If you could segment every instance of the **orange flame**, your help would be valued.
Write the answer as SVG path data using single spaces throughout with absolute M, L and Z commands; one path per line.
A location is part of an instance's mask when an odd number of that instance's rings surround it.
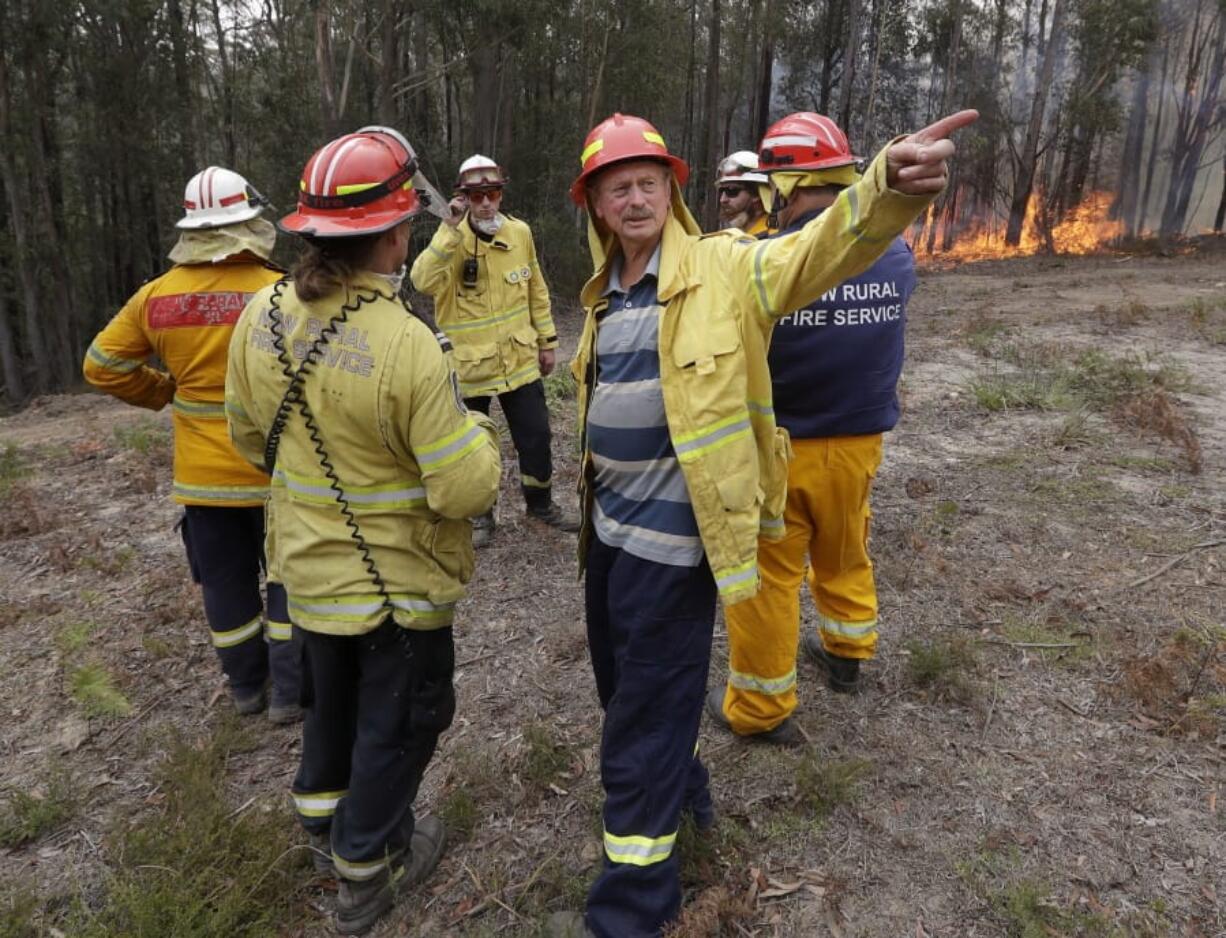
M 1034 217 L 1043 199 L 1043 194 L 1036 192 L 1029 201 L 1020 242 L 1016 247 L 1005 245 L 1006 220 L 993 218 L 957 235 L 950 251 L 940 251 L 940 245 L 944 236 L 943 226 L 937 230 L 932 254 L 926 253 L 929 231 L 928 225 L 921 230 L 913 245 L 923 264 L 930 266 L 944 266 L 952 262 L 963 262 L 1047 253 L 1049 245 Z M 1050 247 L 1058 254 L 1088 254 L 1102 251 L 1123 234 L 1123 222 L 1108 217 L 1112 196 L 1109 192 L 1095 192 L 1090 194 L 1052 227 Z

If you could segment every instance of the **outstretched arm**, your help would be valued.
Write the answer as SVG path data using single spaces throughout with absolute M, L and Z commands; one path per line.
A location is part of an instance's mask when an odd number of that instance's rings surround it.
M 878 154 L 859 182 L 840 193 L 833 205 L 797 232 L 759 242 L 727 242 L 729 280 L 747 308 L 755 311 L 760 321 L 767 325 L 818 297 L 832 287 L 868 268 L 927 206 L 943 188 L 947 175 L 946 161 L 954 152 L 954 145 L 947 135 L 977 119 L 977 111 L 963 111 L 945 118 L 912 135 L 897 140 Z

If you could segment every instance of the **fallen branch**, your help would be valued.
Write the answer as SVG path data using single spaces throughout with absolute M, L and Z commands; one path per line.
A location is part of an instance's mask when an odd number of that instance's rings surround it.
M 1226 544 L 1226 539 L 1217 539 L 1197 544 L 1173 558 L 1153 572 L 1126 585 L 1123 589 L 1131 589 L 1143 585 L 1160 576 L 1176 566 L 1196 551 Z
M 1003 645 L 1016 648 L 1031 649 L 1051 649 L 1074 648 L 1084 647 L 1087 643 L 1080 642 L 1060 643 L 1017 642 L 1001 639 L 980 639 L 980 643 Z

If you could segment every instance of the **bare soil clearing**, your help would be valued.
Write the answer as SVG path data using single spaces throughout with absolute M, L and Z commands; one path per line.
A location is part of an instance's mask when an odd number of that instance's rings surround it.
M 1226 247 L 1218 238 L 1191 255 L 1011 260 L 924 274 L 911 308 L 903 422 L 888 438 L 873 502 L 883 642 L 860 696 L 833 696 L 802 661 L 800 722 L 812 746 L 799 754 L 741 742 L 704 723 L 703 742 L 722 822 L 709 840 L 683 837 L 688 903 L 681 934 L 778 936 L 1226 936 Z M 147 415 L 99 396 L 46 397 L 0 426 L 0 668 L 0 803 L 17 791 L 46 796 L 55 778 L 70 778 L 77 802 L 70 815 L 22 845 L 0 848 L 0 883 L 38 896 L 32 934 L 48 933 L 68 895 L 103 903 L 122 830 L 163 810 L 161 764 L 174 731 L 191 740 L 214 733 L 229 707 L 174 526 L 164 415 Z M 483 553 L 456 628 L 459 713 L 425 782 L 420 804 L 443 813 L 461 830 L 426 892 L 403 900 L 380 935 L 535 935 L 548 910 L 577 906 L 599 860 L 599 714 L 587 662 L 572 540 L 523 517 L 509 444 L 496 545 Z M 298 730 L 245 722 L 254 741 L 226 760 L 226 794 L 236 812 L 283 812 L 298 751 Z M 570 498 L 575 478 L 574 400 L 553 382 L 557 491 Z M 333 883 L 311 880 L 280 935 L 326 935 Z M 85 667 L 108 674 L 121 702 L 81 691 Z M 727 673 L 721 625 L 710 680 Z M 572 312 L 557 317 L 572 346 L 579 323 Z

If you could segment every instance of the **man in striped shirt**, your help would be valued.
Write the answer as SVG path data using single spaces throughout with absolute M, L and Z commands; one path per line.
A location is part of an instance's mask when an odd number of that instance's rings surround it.
M 804 300 L 865 269 L 944 186 L 951 131 L 976 119 L 966 111 L 889 146 L 832 210 L 790 237 L 757 242 L 734 230 L 702 237 L 680 194 L 689 166 L 669 152 L 658 130 L 642 118 L 615 114 L 593 129 L 586 141 L 571 199 L 588 210 L 588 236 L 596 271 L 583 290 L 586 320 L 575 360 L 583 444 L 584 529 L 580 537 L 588 637 L 598 695 L 605 714 L 601 751 L 605 863 L 589 893 L 585 914 L 559 913 L 549 923 L 554 935 L 606 938 L 654 938 L 680 910 L 679 862 L 674 849 L 681 815 L 687 809 L 701 829 L 715 821 L 705 771 L 696 754 L 717 598 L 729 605 L 756 593 L 758 533 L 778 532 L 786 494 L 788 436 L 775 427 L 765 343 L 773 323 Z

